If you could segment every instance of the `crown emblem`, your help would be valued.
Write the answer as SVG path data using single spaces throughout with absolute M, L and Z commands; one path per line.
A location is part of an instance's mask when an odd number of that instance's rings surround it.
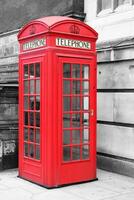
M 79 34 L 80 32 L 80 28 L 78 26 L 74 25 L 73 25 L 71 26 L 70 27 L 70 32 L 75 34 Z

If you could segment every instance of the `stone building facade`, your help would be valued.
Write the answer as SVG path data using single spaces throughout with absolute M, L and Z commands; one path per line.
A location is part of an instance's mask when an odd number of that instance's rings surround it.
M 85 0 L 84 4 L 85 8 L 86 17 L 85 22 L 95 28 L 95 30 L 99 33 L 99 37 L 97 45 L 98 59 L 98 131 L 98 142 L 97 146 L 98 156 L 98 166 L 103 169 L 105 169 L 119 173 L 128 175 L 134 177 L 134 144 L 133 146 L 134 138 L 134 17 L 134 0 L 97 0 L 93 1 Z
M 54 15 L 65 15 L 73 17 L 84 21 L 85 16 L 84 11 L 84 0 L 79 1 L 75 0 L 37 0 L 39 1 L 33 0 L 6 0 L 4 1 L 0 0 L 0 61 L 0 170 L 8 168 L 17 167 L 18 161 L 18 57 L 19 47 L 17 39 L 17 35 L 21 27 L 26 24 L 31 20 L 45 16 Z

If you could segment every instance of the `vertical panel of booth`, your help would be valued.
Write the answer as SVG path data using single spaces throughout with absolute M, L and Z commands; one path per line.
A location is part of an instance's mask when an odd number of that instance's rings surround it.
M 35 20 L 23 27 L 18 36 L 20 45 L 19 64 L 19 176 L 25 179 L 49 188 L 57 187 L 63 185 L 93 180 L 96 180 L 96 52 L 95 48 L 96 46 L 97 34 L 93 29 L 82 22 L 71 18 L 54 16 L 56 17 L 47 17 Z

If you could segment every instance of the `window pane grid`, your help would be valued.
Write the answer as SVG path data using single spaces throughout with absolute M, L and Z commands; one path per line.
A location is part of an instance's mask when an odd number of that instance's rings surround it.
M 24 84 L 24 97 L 23 95 L 24 103 L 24 149 L 24 156 L 28 158 L 33 159 L 40 160 L 40 63 L 31 63 L 29 64 L 25 64 L 24 67 L 24 74 L 23 78 Z
M 63 77 L 63 100 L 64 104 L 63 111 L 63 123 L 64 121 L 63 130 L 64 136 L 62 142 L 63 140 L 63 161 L 65 162 L 76 161 L 80 161 L 85 159 L 89 159 L 89 156 L 85 157 L 83 157 L 83 148 L 85 153 L 84 145 L 90 146 L 89 136 L 88 134 L 89 132 L 89 95 L 90 97 L 89 88 L 89 67 L 88 65 L 76 64 L 65 64 L 65 70 L 64 67 L 64 63 L 63 65 Z M 89 155 L 88 152 L 87 155 Z

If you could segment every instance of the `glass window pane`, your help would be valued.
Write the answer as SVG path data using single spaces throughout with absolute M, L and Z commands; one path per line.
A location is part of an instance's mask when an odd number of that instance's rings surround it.
M 83 100 L 82 105 L 82 109 L 85 110 L 89 110 L 89 97 L 83 97 L 82 100 Z
M 72 93 L 75 94 L 80 94 L 80 81 L 73 80 L 72 83 Z
M 64 80 L 63 83 L 63 93 L 66 94 L 70 94 L 70 81 L 66 80 Z
M 30 80 L 30 94 L 34 94 L 34 80 Z
M 63 147 L 63 160 L 66 161 L 70 161 L 71 159 L 71 151 L 70 147 Z
M 24 77 L 25 79 L 28 78 L 28 65 L 26 63 L 24 66 Z
M 29 136 L 30 142 L 34 142 L 34 129 L 32 128 L 30 128 L 30 138 Z
M 75 78 L 80 78 L 80 65 L 78 64 L 73 64 L 72 67 L 72 77 Z
M 34 110 L 34 96 L 30 96 L 30 110 Z
M 129 4 L 130 2 L 130 0 L 118 0 L 118 1 L 117 5 L 120 6 L 120 5 Z
M 24 81 L 24 94 L 28 94 L 29 90 L 28 92 L 28 81 Z
M 34 76 L 34 64 L 30 64 L 29 66 L 30 70 L 29 68 L 30 72 L 30 78 L 33 78 Z
M 77 114 L 72 114 L 72 127 L 80 127 L 80 114 L 76 113 Z
M 36 96 L 36 110 L 40 110 L 40 96 Z
M 89 157 L 89 145 L 84 145 L 82 148 L 82 159 L 88 159 Z
M 69 144 L 70 144 L 70 138 L 71 140 L 70 134 L 70 130 L 64 130 L 63 133 L 63 143 L 64 145 Z
M 24 156 L 28 156 L 28 143 L 24 143 Z
M 38 160 L 40 160 L 40 147 L 41 146 L 37 145 L 36 146 L 35 158 Z
M 40 143 L 40 129 L 35 129 L 35 139 L 36 143 Z
M 28 103 L 29 105 L 28 100 L 28 96 L 24 96 L 24 109 L 27 110 L 28 110 Z
M 88 95 L 89 93 L 89 82 L 87 81 L 83 81 L 82 84 L 82 92 L 84 95 Z
M 30 126 L 34 126 L 34 113 L 32 112 L 30 112 Z
M 80 130 L 72 130 L 72 144 L 79 144 L 80 142 Z
M 87 79 L 89 79 L 89 66 L 87 65 L 83 65 L 82 68 L 82 78 Z
M 36 80 L 36 94 L 40 94 L 40 80 Z
M 105 9 L 111 8 L 111 0 L 102 0 L 102 10 Z
M 63 117 L 63 127 L 65 128 L 69 128 L 70 126 L 70 122 L 71 118 L 70 120 L 70 114 L 64 114 Z
M 89 129 L 83 129 L 82 134 L 82 139 L 83 143 L 88 143 L 89 141 Z
M 24 124 L 27 125 L 28 125 L 28 112 L 24 112 Z
M 29 155 L 32 159 L 34 156 L 34 145 L 32 144 L 29 145 L 30 147 Z
M 80 147 L 79 146 L 75 146 L 73 147 L 72 148 L 72 160 L 79 160 L 80 158 Z
M 71 68 L 70 64 L 66 63 L 64 63 L 63 66 L 63 77 L 66 78 L 70 78 L 71 76 Z
M 64 97 L 63 99 L 64 103 L 63 101 L 64 107 L 64 111 L 70 111 L 71 110 L 70 105 L 70 97 Z
M 28 141 L 28 128 L 24 128 L 24 141 Z
M 80 109 L 80 97 L 72 97 L 72 110 L 75 111 L 79 111 Z
M 40 112 L 36 112 L 36 127 L 40 127 Z
M 40 63 L 36 63 L 35 65 L 35 69 L 36 73 L 35 75 L 36 77 L 40 77 Z
M 83 113 L 82 116 L 82 122 L 83 126 L 88 126 L 89 124 L 89 114 L 87 113 Z

